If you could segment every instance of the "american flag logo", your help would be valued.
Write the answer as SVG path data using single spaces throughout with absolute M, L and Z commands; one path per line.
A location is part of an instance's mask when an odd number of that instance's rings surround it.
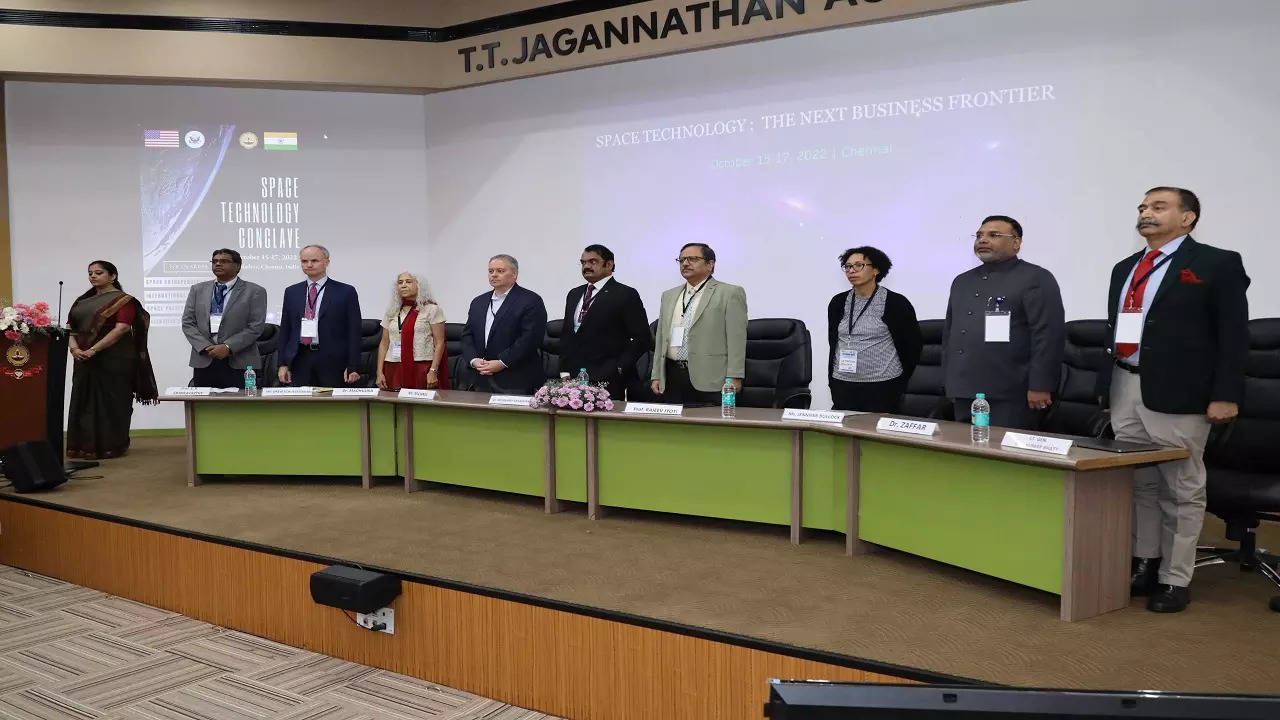
M 148 148 L 179 148 L 179 131 L 175 130 L 144 130 L 144 146 Z

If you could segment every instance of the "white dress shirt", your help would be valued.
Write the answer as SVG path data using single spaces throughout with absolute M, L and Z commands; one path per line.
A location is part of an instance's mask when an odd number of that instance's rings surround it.
M 305 310 L 307 297 L 310 291 L 310 286 L 313 284 L 317 286 L 317 298 L 315 308 L 315 319 L 318 321 L 320 314 L 320 310 L 324 295 L 323 291 L 325 283 L 327 282 L 327 276 L 325 276 L 314 282 L 308 278 L 303 297 L 304 309 L 303 317 L 305 318 Z M 320 340 L 317 322 L 317 328 L 316 333 L 312 338 L 312 343 L 319 344 Z
M 1140 328 L 1145 326 L 1145 318 L 1157 291 L 1167 271 L 1171 260 L 1167 260 L 1180 246 L 1187 236 L 1183 235 L 1169 242 L 1159 249 L 1160 255 L 1155 258 L 1154 263 L 1163 263 L 1151 273 L 1147 280 L 1143 291 Z M 1123 313 L 1131 284 L 1141 258 L 1130 272 L 1122 285 L 1116 313 Z M 1128 357 L 1119 359 L 1128 364 L 1138 366 L 1141 346 L 1141 337 L 1138 341 L 1138 350 Z M 1143 258 L 1150 251 L 1150 247 L 1143 250 Z M 1119 323 L 1119 316 L 1117 316 L 1117 327 Z
M 572 316 L 565 319 L 569 322 L 573 323 L 576 332 L 578 326 L 577 319 L 581 314 L 581 310 L 586 297 L 585 291 L 576 306 Z M 593 303 L 612 276 L 611 275 L 588 285 L 594 285 L 593 297 L 592 301 Z

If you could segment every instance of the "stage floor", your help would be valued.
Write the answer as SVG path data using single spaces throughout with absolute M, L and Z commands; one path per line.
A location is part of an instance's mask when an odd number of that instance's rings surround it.
M 1129 608 L 1075 624 L 1059 621 L 1057 596 L 891 551 L 847 559 L 841 534 L 811 533 L 799 548 L 788 544 L 788 529 L 618 510 L 592 523 L 577 505 L 558 515 L 544 515 L 541 499 L 438 486 L 407 495 L 399 479 L 388 479 L 367 492 L 358 482 L 315 478 L 211 480 L 195 489 L 185 485 L 183 438 L 136 439 L 129 455 L 84 472 L 53 493 L 23 498 L 199 534 L 328 557 L 756 639 L 760 641 L 996 683 L 1060 687 L 1280 693 L 1280 671 L 1274 667 L 1275 632 L 1280 616 L 1266 608 L 1272 589 L 1261 577 L 1223 565 L 1198 571 L 1189 610 L 1176 616 L 1148 613 L 1137 598 Z M 1210 517 L 1203 540 L 1221 542 L 1222 525 Z M 1280 532 L 1266 527 L 1262 544 L 1280 545 Z M 499 451 L 477 462 L 503 462 Z

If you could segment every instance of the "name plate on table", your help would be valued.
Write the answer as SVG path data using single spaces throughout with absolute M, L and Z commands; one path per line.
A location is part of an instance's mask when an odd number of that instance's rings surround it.
M 647 403 L 636 402 L 629 402 L 625 405 L 624 414 L 639 414 L 673 416 L 681 416 L 683 411 L 683 406 L 679 404 Z
M 401 389 L 398 394 L 398 398 L 403 399 L 434 400 L 436 396 L 436 390 L 424 389 Z
M 938 433 L 939 429 L 938 423 L 887 417 L 881 417 L 877 423 L 876 430 L 929 436 Z
M 1073 444 L 1073 440 L 1068 439 L 1042 436 L 1006 431 L 1001 442 L 1001 447 L 1005 447 L 1066 456 Z
M 264 388 L 261 391 L 261 397 L 309 397 L 313 395 L 313 387 L 309 386 L 302 386 L 300 387 L 286 387 Z
M 528 407 L 533 396 L 511 395 L 491 395 L 488 404 L 492 405 L 515 406 L 521 406 Z
M 377 397 L 379 392 L 379 388 L 334 388 L 332 395 L 335 397 Z
M 784 409 L 782 416 L 782 420 L 810 421 L 817 422 L 841 424 L 846 416 L 846 413 L 839 411 L 821 411 L 801 409 Z
M 171 387 L 166 389 L 163 394 L 173 396 L 210 396 L 214 390 L 210 387 L 184 387 Z

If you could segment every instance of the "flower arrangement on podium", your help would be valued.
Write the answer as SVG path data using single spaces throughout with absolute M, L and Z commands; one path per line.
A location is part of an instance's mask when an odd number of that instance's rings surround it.
M 537 390 L 530 400 L 530 406 L 534 408 L 551 407 L 557 409 L 590 412 L 601 410 L 612 410 L 614 405 L 604 383 L 594 385 L 572 381 L 550 381 Z
M 52 321 L 48 314 L 49 304 L 42 302 L 38 302 L 31 305 L 17 303 L 11 306 L 0 308 L 0 330 L 6 339 L 16 343 L 33 334 L 47 334 L 47 329 L 52 325 Z

